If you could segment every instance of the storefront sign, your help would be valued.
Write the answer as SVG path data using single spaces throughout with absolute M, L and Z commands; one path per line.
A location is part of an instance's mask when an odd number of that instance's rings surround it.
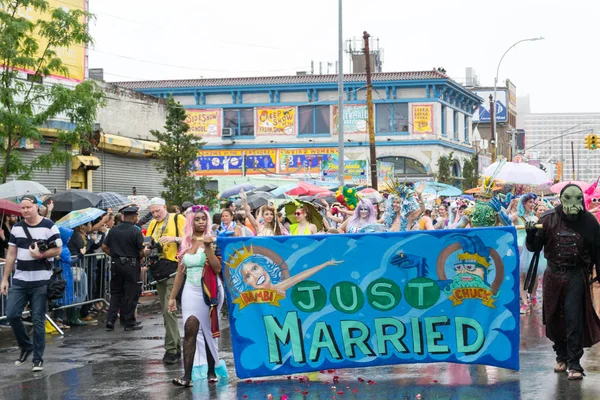
M 198 176 L 229 175 L 243 175 L 244 171 L 243 167 L 245 164 L 245 175 L 261 175 L 267 173 L 277 173 L 276 168 L 277 150 L 273 149 L 249 149 L 247 150 L 200 150 L 194 165 L 194 174 Z
M 443 362 L 487 365 L 519 370 L 519 284 L 518 251 L 514 226 L 479 229 L 349 235 L 289 236 L 254 238 L 217 238 L 222 253 L 236 375 L 241 378 L 275 375 L 286 375 L 319 370 L 388 365 Z
M 344 124 L 344 134 L 363 134 L 368 133 L 368 110 L 366 105 L 360 105 L 348 104 L 343 106 L 344 114 L 343 112 Z M 333 121 L 332 128 L 332 134 L 338 134 L 338 106 L 331 106 L 331 120 Z
M 346 160 L 344 163 L 344 176 L 346 182 L 351 182 L 355 184 L 364 185 L 368 184 L 368 179 L 367 174 L 368 168 L 366 160 Z M 338 159 L 334 160 L 321 162 L 321 171 L 322 177 L 326 180 L 334 180 L 338 179 L 339 166 L 338 165 Z
M 421 104 L 416 105 L 412 105 L 412 118 L 413 134 L 434 134 L 433 105 L 431 104 L 423 105 Z
M 190 128 L 189 133 L 199 137 L 203 137 L 207 136 L 212 137 L 220 137 L 221 133 L 222 109 L 189 109 L 185 111 L 187 115 L 186 122 Z
M 256 109 L 256 120 L 255 124 L 256 136 L 264 136 L 273 135 L 277 136 L 281 135 L 292 136 L 296 134 L 296 107 L 276 107 L 262 108 L 260 107 Z
M 319 174 L 322 161 L 337 161 L 338 149 L 333 147 L 331 148 L 316 148 L 294 149 L 279 149 L 279 173 L 283 175 L 288 174 Z
M 395 163 L 379 161 L 377 163 L 378 187 L 378 190 L 383 190 L 387 188 L 387 183 L 391 182 L 394 176 L 395 170 Z

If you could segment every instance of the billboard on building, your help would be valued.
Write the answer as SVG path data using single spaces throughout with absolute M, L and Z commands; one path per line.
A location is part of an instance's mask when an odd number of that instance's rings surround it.
M 252 175 L 273 174 L 277 172 L 277 149 L 248 149 L 246 150 L 200 150 L 194 163 L 194 175 L 199 176 L 230 175 L 243 175 L 245 170 L 245 175 Z
M 367 105 L 349 104 L 345 104 L 343 108 L 344 130 L 344 134 L 364 134 L 368 133 L 368 110 Z M 333 121 L 331 128 L 331 133 L 337 135 L 338 131 L 338 106 L 331 106 L 331 121 Z
M 411 104 L 412 112 L 412 134 L 434 134 L 434 128 L 433 104 Z
M 80 45 L 76 45 L 69 48 L 57 47 L 52 48 L 67 69 L 69 73 L 52 75 L 50 77 L 58 79 L 79 82 L 85 80 L 85 46 Z M 68 2 L 57 0 L 48 0 L 49 11 L 41 12 L 30 7 L 25 8 L 21 7 L 18 11 L 18 15 L 32 22 L 35 22 L 41 19 L 45 20 L 49 20 L 53 9 L 60 8 L 68 10 L 71 9 L 77 9 L 86 10 L 86 0 L 71 0 Z M 40 37 L 37 30 L 33 35 L 33 39 L 36 40 L 39 47 L 37 57 L 41 56 L 48 46 L 48 40 Z M 27 68 L 19 68 L 24 72 L 33 74 L 36 72 Z M 83 16 L 79 22 L 84 23 Z
M 507 79 L 506 83 L 508 90 L 508 107 L 510 112 L 516 113 L 517 106 L 516 87 L 513 83 L 513 82 L 508 79 Z
M 324 161 L 332 161 L 337 162 L 338 156 L 338 148 L 315 148 L 293 149 L 280 149 L 278 152 L 279 173 L 284 175 L 299 174 L 320 174 L 321 163 Z
M 364 185 L 368 184 L 368 168 L 366 160 L 346 160 L 344 163 L 344 178 L 346 182 L 351 182 L 355 184 Z M 326 180 L 338 180 L 339 168 L 337 160 L 332 159 L 330 160 L 322 161 L 321 166 L 321 171 L 322 177 Z
M 255 115 L 255 132 L 256 136 L 292 136 L 296 134 L 296 107 L 257 107 Z
M 484 100 L 484 102 L 480 104 L 478 110 L 475 111 L 473 115 L 472 122 L 477 123 L 491 123 L 490 108 L 490 104 L 489 99 L 491 94 L 493 97 L 493 90 L 473 90 L 473 92 Z M 508 109 L 507 111 L 508 91 L 505 89 L 497 89 L 496 114 L 496 122 L 504 123 L 508 121 Z
M 187 115 L 186 122 L 190 128 L 189 133 L 199 137 L 209 136 L 210 137 L 221 137 L 222 115 L 222 109 L 189 109 L 185 111 Z

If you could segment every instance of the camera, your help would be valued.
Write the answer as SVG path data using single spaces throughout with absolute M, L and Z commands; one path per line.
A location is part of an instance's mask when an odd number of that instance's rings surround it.
M 149 261 L 153 263 L 159 260 L 160 256 L 160 255 L 163 251 L 163 247 L 160 243 L 155 241 L 153 238 L 149 237 L 145 237 L 144 240 L 143 245 L 151 250 L 151 252 L 149 256 L 148 255 Z
M 43 253 L 50 249 L 58 247 L 57 246 L 56 241 L 38 240 L 34 241 L 37 245 L 40 252 L 41 253 Z

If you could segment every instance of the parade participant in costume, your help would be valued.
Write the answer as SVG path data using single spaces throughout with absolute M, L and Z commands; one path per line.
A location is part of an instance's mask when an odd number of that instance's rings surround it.
M 347 233 L 357 233 L 364 227 L 368 225 L 375 224 L 376 220 L 375 210 L 372 204 L 369 200 L 361 199 L 358 203 L 353 215 L 341 225 L 341 229 Z
M 220 276 L 221 268 L 221 259 L 213 244 L 213 238 L 210 234 L 210 217 L 207 206 L 191 206 L 186 213 L 186 220 L 184 228 L 184 236 L 179 254 L 179 264 L 173 290 L 169 299 L 168 307 L 170 312 L 175 312 L 177 307 L 176 296 L 184 282 L 184 273 L 186 277 L 182 298 L 182 310 L 184 325 L 183 355 L 184 361 L 184 374 L 182 378 L 171 380 L 174 385 L 187 387 L 192 386 L 192 380 L 208 378 L 211 383 L 217 382 L 217 376 L 227 377 L 227 371 L 224 361 L 219 359 L 218 350 L 218 339 L 220 335 L 218 320 L 218 315 L 224 300 L 224 294 L 223 285 Z
M 434 229 L 438 230 L 441 229 L 446 229 L 448 225 L 449 220 L 449 216 L 447 206 L 445 202 L 438 207 L 436 223 L 434 225 Z
M 298 223 L 290 224 L 290 235 L 308 235 L 317 233 L 317 229 L 316 225 L 312 223 L 309 219 L 309 211 L 307 205 L 299 204 L 294 214 Z
M 241 227 L 237 226 L 237 224 L 234 220 L 234 210 L 227 208 L 221 211 L 221 221 L 220 225 L 217 230 L 218 233 L 229 232 L 234 232 L 231 236 L 242 237 L 242 232 Z
M 520 314 L 526 314 L 529 310 L 530 303 L 524 285 L 526 275 L 532 259 L 533 253 L 529 251 L 525 245 L 525 241 L 527 234 L 523 229 L 517 232 L 517 239 L 520 257 L 520 281 L 521 279 L 520 290 L 521 305 Z M 538 218 L 534 215 L 535 200 L 537 199 L 537 195 L 530 193 L 520 197 L 518 200 L 517 211 L 511 215 L 511 220 L 514 225 L 524 225 L 528 222 L 537 222 Z M 532 294 L 531 305 L 536 307 L 535 290 Z
M 595 216 L 600 223 L 600 189 L 597 188 L 599 182 L 597 181 L 589 187 L 585 192 L 584 196 L 586 209 Z
M 392 183 L 388 184 L 388 188 L 391 193 L 386 202 L 386 212 L 385 210 L 383 221 L 389 232 L 405 231 L 410 229 L 414 223 L 425 210 L 425 206 L 421 196 L 425 186 L 422 183 L 415 191 L 403 183 L 396 181 L 392 181 Z
M 261 207 L 260 208 L 258 216 L 262 217 L 262 223 L 259 223 L 256 218 L 252 215 L 251 210 L 247 202 L 247 197 L 244 191 L 240 190 L 240 197 L 242 200 L 242 204 L 248 219 L 257 233 L 257 236 L 278 236 L 282 235 L 281 227 L 276 218 L 277 213 L 275 208 L 271 204 L 266 204 Z
M 553 347 L 557 355 L 554 372 L 569 371 L 568 380 L 582 380 L 584 370 L 580 364 L 584 347 L 590 347 L 600 341 L 600 322 L 592 306 L 589 284 L 589 274 L 593 264 L 597 271 L 600 267 L 600 224 L 584 207 L 584 193 L 577 185 L 567 184 L 560 193 L 561 205 L 545 213 L 539 221 L 544 227 L 536 230 L 536 223 L 532 221 L 526 222 L 527 234 L 526 245 L 529 250 L 538 252 L 544 249 L 548 265 L 543 278 L 543 319 L 546 326 L 546 336 L 554 343 Z

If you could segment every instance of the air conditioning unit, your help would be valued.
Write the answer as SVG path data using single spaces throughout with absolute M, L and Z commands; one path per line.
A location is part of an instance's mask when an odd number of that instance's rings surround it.
M 222 137 L 233 137 L 233 129 L 231 128 L 223 128 L 222 131 Z

